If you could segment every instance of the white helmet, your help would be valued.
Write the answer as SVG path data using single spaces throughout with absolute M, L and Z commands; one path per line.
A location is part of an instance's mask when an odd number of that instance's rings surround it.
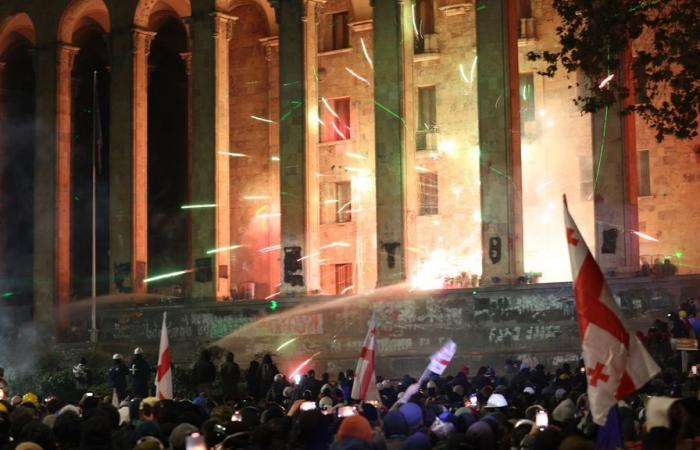
M 117 353 L 115 353 L 112 358 L 114 360 L 119 360 L 123 359 L 121 354 Z
M 140 347 L 136 347 L 134 350 L 134 355 L 144 354 L 142 353 L 144 353 L 142 348 Z

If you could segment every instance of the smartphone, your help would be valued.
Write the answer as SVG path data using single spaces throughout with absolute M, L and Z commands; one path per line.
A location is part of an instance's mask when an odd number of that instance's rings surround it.
M 691 368 L 691 372 L 693 375 L 697 375 L 698 374 L 698 370 L 697 365 L 693 365 Z
M 580 370 L 580 372 L 585 374 L 586 370 L 586 369 L 585 367 L 581 367 Z
M 234 422 L 241 422 L 242 420 L 242 416 L 240 412 L 241 411 L 238 411 L 234 412 L 231 418 L 231 421 Z
M 313 401 L 306 401 L 302 403 L 301 402 L 300 409 L 302 411 L 306 411 L 315 410 L 316 408 L 316 403 Z
M 204 436 L 200 433 L 194 432 L 186 437 L 186 450 L 206 450 L 206 446 Z
M 294 382 L 295 384 L 299 384 L 301 380 L 301 375 L 299 374 L 295 374 L 293 377 Z
M 472 394 L 469 398 L 469 402 L 470 406 L 478 407 L 478 398 L 476 394 Z
M 90 392 L 88 392 L 84 395 L 88 397 L 93 397 L 94 395 L 94 393 Z
M 354 407 L 350 406 L 340 406 L 342 407 L 338 408 L 338 412 L 337 414 L 339 418 L 349 417 L 352 416 L 356 415 L 356 411 Z
M 548 425 L 548 415 L 546 411 L 544 410 L 538 410 L 536 416 L 536 425 L 541 429 L 545 429 Z

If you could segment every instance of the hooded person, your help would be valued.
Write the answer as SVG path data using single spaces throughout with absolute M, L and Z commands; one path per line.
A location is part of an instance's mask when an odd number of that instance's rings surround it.
M 557 405 L 552 412 L 552 419 L 561 425 L 569 425 L 575 421 L 576 406 L 573 400 L 569 398 L 566 398 Z
M 258 390 L 258 398 L 264 398 L 272 385 L 274 380 L 274 376 L 279 372 L 276 366 L 273 362 L 270 354 L 265 354 L 263 357 L 262 363 L 258 369 L 257 378 L 259 383 Z
M 220 377 L 222 384 L 224 398 L 227 400 L 237 399 L 238 395 L 238 383 L 240 382 L 241 376 L 240 368 L 238 364 L 234 362 L 234 354 L 231 352 L 226 352 L 225 360 L 220 369 Z
M 383 429 L 386 442 L 386 448 L 389 450 L 399 449 L 403 441 L 409 434 L 407 422 L 403 414 L 397 410 L 391 410 L 383 417 Z
M 665 448 L 666 442 L 673 445 L 667 448 L 675 448 L 675 444 L 683 435 L 686 423 L 686 414 L 681 404 L 677 398 L 664 397 L 660 396 L 651 396 L 646 404 L 645 413 L 647 434 L 643 436 L 642 442 L 644 448 Z
M 370 450 L 373 437 L 373 432 L 370 423 L 362 415 L 355 415 L 343 419 L 336 434 L 336 438 L 331 447 L 332 450 Z
M 149 395 L 149 388 L 148 390 L 150 375 L 151 375 L 150 368 L 143 355 L 143 351 L 141 347 L 137 347 L 134 351 L 129 370 L 131 374 L 131 385 L 134 396 L 145 398 Z
M 200 352 L 199 359 L 195 362 L 193 369 L 193 379 L 197 388 L 197 392 L 203 392 L 210 396 L 211 392 L 211 386 L 214 382 L 216 378 L 216 367 L 211 360 L 211 352 L 205 349 Z

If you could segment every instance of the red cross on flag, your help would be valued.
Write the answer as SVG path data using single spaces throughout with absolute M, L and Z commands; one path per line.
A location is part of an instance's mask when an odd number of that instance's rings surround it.
M 172 380 L 171 359 L 169 341 L 167 332 L 166 317 L 167 313 L 164 312 L 162 326 L 159 350 L 159 354 L 155 384 L 156 390 L 156 397 L 161 400 L 173 398 L 173 387 Z
M 584 361 L 588 378 L 588 396 L 594 422 L 601 426 L 605 424 L 609 410 L 617 401 L 625 398 L 641 387 L 659 372 L 659 368 L 634 333 L 629 332 L 622 319 L 622 315 L 606 282 L 601 270 L 589 250 L 570 213 L 564 196 L 564 214 L 567 243 L 570 257 L 578 323 Z
M 430 362 L 428 368 L 432 372 L 439 375 L 442 375 L 449 364 L 454 355 L 456 351 L 456 344 L 453 340 L 448 340 L 441 348 L 438 352 L 431 356 Z
M 369 327 L 360 356 L 356 365 L 355 376 L 352 387 L 351 398 L 362 401 L 379 401 L 380 398 L 376 384 L 375 363 L 376 337 L 376 317 L 373 311 L 369 324 Z

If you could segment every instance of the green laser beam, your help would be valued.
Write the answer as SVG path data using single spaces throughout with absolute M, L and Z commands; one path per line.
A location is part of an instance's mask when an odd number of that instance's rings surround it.
M 404 125 L 405 127 L 405 122 L 403 118 L 399 115 L 379 102 L 375 100 L 375 105 L 389 114 L 394 117 L 400 120 Z
M 143 283 L 147 283 L 164 279 L 175 277 L 192 272 L 192 271 L 193 270 L 189 269 L 187 270 L 183 270 L 179 271 L 155 276 L 147 278 L 143 280 Z
M 185 210 L 188 209 L 195 209 L 210 208 L 214 208 L 218 205 L 214 204 L 195 204 L 193 205 L 183 205 L 182 204 L 181 209 Z

